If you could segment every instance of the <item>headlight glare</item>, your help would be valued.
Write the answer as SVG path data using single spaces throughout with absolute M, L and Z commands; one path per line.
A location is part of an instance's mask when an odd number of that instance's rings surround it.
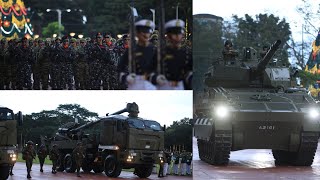
M 318 111 L 315 109 L 310 109 L 309 114 L 310 117 L 314 119 L 315 118 L 319 117 L 320 114 L 319 111 Z
M 221 118 L 224 118 L 228 116 L 229 112 L 227 107 L 225 106 L 219 106 L 215 108 L 215 115 Z

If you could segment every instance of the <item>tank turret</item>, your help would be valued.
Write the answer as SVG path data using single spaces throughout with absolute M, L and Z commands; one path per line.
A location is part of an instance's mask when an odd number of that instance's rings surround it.
M 209 87 L 221 87 L 230 88 L 255 87 L 268 86 L 272 84 L 268 81 L 268 77 L 264 79 L 264 72 L 276 51 L 280 46 L 281 42 L 282 41 L 278 40 L 272 44 L 270 48 L 265 55 L 261 60 L 257 59 L 256 52 L 253 48 L 244 48 L 243 53 L 242 60 L 239 59 L 232 63 L 228 62 L 222 62 L 216 63 L 211 67 L 209 69 L 208 73 L 205 74 L 205 84 Z
M 272 58 L 276 51 L 279 47 L 281 43 L 281 40 L 277 40 L 270 48 L 266 54 L 260 62 L 259 60 L 259 62 L 256 67 L 257 67 L 257 71 L 259 72 L 263 72 L 266 68 L 266 67 Z

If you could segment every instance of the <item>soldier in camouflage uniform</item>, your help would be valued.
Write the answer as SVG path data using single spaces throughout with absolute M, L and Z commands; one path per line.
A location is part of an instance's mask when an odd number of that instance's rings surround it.
M 74 69 L 75 87 L 76 89 L 80 89 L 83 90 L 88 88 L 88 83 L 89 69 L 87 59 L 86 47 L 86 43 L 87 43 L 85 39 L 81 39 L 80 42 L 80 46 L 78 47 L 77 54 L 77 58 L 74 63 Z
M 28 141 L 27 144 L 27 146 L 23 149 L 22 154 L 22 159 L 26 161 L 27 173 L 27 177 L 28 179 L 31 178 L 30 172 L 32 167 L 33 159 L 37 158 L 36 157 L 36 153 L 33 147 L 33 143 L 32 141 Z
M 74 160 L 76 164 L 77 176 L 80 177 L 80 169 L 82 165 L 83 159 L 85 156 L 85 154 L 83 146 L 81 142 L 78 142 L 76 147 L 73 151 L 72 153 Z
M 45 159 L 46 158 L 48 153 L 45 145 L 43 144 L 42 143 L 40 147 L 39 147 L 37 155 L 38 155 L 40 166 L 40 172 L 43 172 L 43 167 Z
M 58 38 L 56 38 L 53 42 L 50 49 L 50 56 L 49 56 L 51 67 L 50 71 L 51 81 L 51 85 L 52 89 L 57 90 L 61 90 L 63 89 L 62 76 L 62 70 L 63 66 L 62 61 L 58 56 L 58 52 L 60 48 L 61 44 L 60 43 L 60 39 Z
M 34 40 L 34 43 L 32 48 L 33 58 L 32 70 L 33 74 L 33 78 L 34 82 L 33 85 L 33 89 L 40 90 L 40 70 L 39 55 L 41 48 L 39 44 L 44 42 L 41 40 Z
M 8 74 L 8 70 L 9 66 L 6 58 L 7 44 L 6 40 L 4 37 L 0 42 L 0 90 L 4 89 L 4 87 L 6 83 Z M 7 86 L 6 88 L 8 88 Z
M 58 158 L 59 160 L 59 152 L 56 144 L 53 144 L 51 151 L 50 149 L 49 157 L 51 161 L 52 159 L 52 166 L 53 164 L 52 169 L 52 173 L 55 174 L 57 173 L 56 169 L 57 163 Z
M 103 43 L 102 35 L 99 32 L 96 36 L 96 39 L 97 43 L 89 50 L 90 52 L 88 59 L 89 65 L 90 83 L 90 89 L 95 90 L 100 90 L 102 77 L 103 77 L 103 73 L 104 71 L 102 66 L 102 62 L 104 59 L 105 58 L 104 55 L 106 52 L 106 47 Z
M 22 90 L 24 86 L 25 87 L 28 89 L 32 89 L 31 74 L 32 72 L 31 65 L 33 62 L 32 53 L 32 49 L 28 46 L 28 42 L 27 38 L 22 38 L 21 41 L 21 45 L 19 45 L 16 49 L 15 53 L 17 64 L 17 72 L 16 76 L 17 82 L 17 88 Z
M 6 85 L 8 88 L 11 82 L 11 89 L 15 90 L 16 89 L 16 85 L 17 79 L 16 80 L 17 68 L 17 63 L 15 53 L 16 53 L 15 50 L 17 46 L 17 43 L 15 39 L 8 41 L 8 47 L 5 56 L 6 59 L 8 59 L 8 83 L 7 81 Z
M 46 91 L 49 87 L 49 76 L 51 68 L 51 49 L 52 51 L 51 44 L 51 40 L 49 39 L 48 38 L 43 46 L 43 43 L 45 42 L 40 41 L 39 44 L 40 47 L 38 59 L 40 76 L 40 80 L 42 85 L 42 89 Z

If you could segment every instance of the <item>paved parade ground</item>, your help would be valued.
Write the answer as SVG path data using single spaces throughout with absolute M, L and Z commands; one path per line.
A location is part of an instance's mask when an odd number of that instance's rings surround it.
M 309 179 L 311 180 L 320 179 L 320 144 L 318 144 L 318 148 L 314 160 L 313 165 L 310 167 L 286 166 L 278 167 L 275 166 L 273 156 L 271 150 L 244 150 L 232 152 L 231 153 L 229 164 L 228 166 L 214 166 L 206 163 L 200 160 L 199 157 L 197 143 L 197 139 L 193 137 L 193 166 L 194 170 L 193 172 L 195 180 L 237 180 L 241 179 L 248 180 L 268 180 L 287 179 L 294 180 Z
M 78 179 L 87 180 L 92 180 L 121 179 L 137 179 L 141 180 L 140 178 L 136 176 L 131 172 L 122 171 L 119 177 L 117 178 L 111 178 L 107 177 L 104 173 L 97 174 L 91 173 L 86 174 L 82 172 L 81 173 L 81 177 L 77 177 L 75 173 L 58 172 L 57 174 L 52 174 L 51 171 L 51 165 L 44 165 L 44 172 L 42 173 L 41 174 L 39 164 L 34 164 L 31 172 L 32 180 L 80 180 Z M 14 175 L 9 177 L 8 180 L 17 180 L 26 179 L 27 173 L 25 163 L 23 163 L 17 162 L 15 166 L 13 171 Z M 147 179 L 155 179 L 176 180 L 190 180 L 193 178 L 190 176 L 170 176 L 170 175 L 163 178 L 158 178 L 157 174 L 153 174 Z

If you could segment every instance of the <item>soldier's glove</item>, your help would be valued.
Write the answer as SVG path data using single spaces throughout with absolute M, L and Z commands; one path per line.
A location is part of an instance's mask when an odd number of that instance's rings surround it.
M 136 75 L 132 73 L 128 75 L 127 74 L 126 80 L 128 84 L 134 84 L 135 82 Z
M 156 79 L 157 84 L 161 86 L 165 84 L 167 80 L 164 75 L 158 75 Z

